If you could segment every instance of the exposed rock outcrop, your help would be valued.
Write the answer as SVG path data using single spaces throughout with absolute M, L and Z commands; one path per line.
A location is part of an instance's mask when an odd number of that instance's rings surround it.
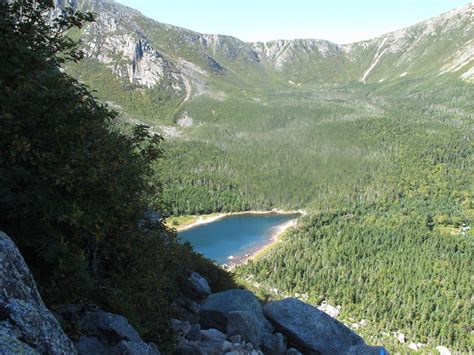
M 82 334 L 75 345 L 79 355 L 84 354 L 96 355 L 103 354 L 122 354 L 137 355 L 141 354 L 154 355 L 160 354 L 158 348 L 152 343 L 146 343 L 124 316 L 106 312 L 96 307 L 92 306 L 82 307 L 78 305 L 65 305 L 54 309 L 59 317 L 65 320 Z
M 33 277 L 18 249 L 11 239 L 4 233 L 0 231 L 0 348 L 7 353 L 20 353 L 33 354 L 37 353 L 60 354 L 75 354 L 76 350 L 70 340 L 63 331 L 58 321 L 45 306 L 39 294 Z
M 269 355 L 283 355 L 287 352 L 287 347 L 284 336 L 280 333 L 273 334 L 267 334 L 263 335 L 261 342 L 261 347 L 264 354 Z
M 0 231 L 0 354 L 85 354 L 90 355 L 101 354 L 157 355 L 161 353 L 154 344 L 144 342 L 136 331 L 123 316 L 105 312 L 95 307 L 84 309 L 79 305 L 70 304 L 56 307 L 54 311 L 55 315 L 45 306 L 38 292 L 35 282 L 31 273 L 19 251 L 11 239 L 4 233 Z M 82 334 L 75 346 L 63 331 L 57 318 L 73 324 Z
M 194 310 L 192 320 L 172 320 L 171 324 L 178 344 L 173 354 L 212 355 L 297 355 L 302 353 L 319 354 L 350 354 L 354 355 L 371 354 L 389 354 L 383 347 L 374 347 L 366 345 L 362 338 L 341 323 L 315 307 L 293 298 L 268 303 L 263 308 L 254 294 L 248 290 L 235 289 L 213 294 L 205 278 L 194 272 L 190 278 L 189 295 L 183 295 L 184 304 L 191 303 Z M 0 232 L 0 353 L 43 354 L 65 354 L 104 355 L 108 354 L 149 355 L 159 355 L 160 351 L 155 344 L 144 342 L 138 333 L 123 316 L 106 312 L 94 306 L 84 306 L 73 304 L 54 307 L 54 316 L 43 304 L 30 271 L 12 240 L 4 233 Z M 66 322 L 80 334 L 75 346 L 62 330 L 57 319 Z M 287 343 L 293 347 L 287 350 Z M 278 332 L 273 333 L 275 327 Z
M 342 354 L 346 353 L 351 354 L 382 354 L 387 353 L 383 348 L 377 347 L 370 347 L 365 344 L 363 339 L 340 322 L 314 307 L 295 298 L 288 298 L 283 300 L 271 302 L 264 306 L 264 315 L 274 324 L 277 329 L 287 336 L 289 342 L 296 345 L 302 350 L 309 353 L 334 354 Z
M 273 328 L 269 321 L 264 317 L 261 305 L 256 296 L 251 291 L 236 289 L 214 294 L 210 296 L 202 306 L 200 312 L 201 319 L 200 321 L 202 326 L 210 328 L 215 328 L 225 332 L 227 331 L 228 317 L 228 312 L 239 311 L 245 311 L 254 315 L 259 328 L 263 333 L 271 333 Z
M 190 279 L 190 291 L 192 292 L 192 296 L 193 296 L 198 299 L 205 299 L 211 294 L 211 290 L 209 285 L 206 279 L 197 273 L 196 272 L 192 272 Z
M 203 73 L 222 74 L 223 78 L 244 68 L 267 70 L 281 79 L 292 81 L 315 82 L 324 81 L 329 83 L 348 82 L 355 80 L 363 82 L 382 82 L 386 80 L 395 80 L 418 73 L 425 73 L 429 64 L 429 74 L 444 75 L 454 73 L 460 79 L 473 82 L 474 70 L 471 65 L 474 43 L 472 39 L 473 23 L 472 18 L 473 4 L 469 3 L 464 6 L 404 29 L 388 33 L 373 39 L 341 45 L 326 40 L 308 39 L 277 40 L 265 42 L 247 43 L 233 37 L 213 34 L 202 34 L 174 26 L 152 21 L 135 10 L 110 0 L 56 0 L 58 8 L 68 4 L 83 10 L 91 10 L 97 13 L 96 22 L 85 27 L 82 33 L 85 50 L 88 57 L 103 64 L 116 76 L 125 79 L 138 86 L 149 88 L 158 86 L 187 99 L 191 96 L 191 91 L 206 91 L 199 88 L 210 84 Z M 182 65 L 182 60 L 199 69 L 191 72 Z
M 94 311 L 87 311 L 81 322 L 81 327 L 84 332 L 101 336 L 107 339 L 119 341 L 123 340 L 130 341 L 142 341 L 139 335 L 136 331 L 128 322 L 126 318 L 120 315 L 105 312 L 100 310 Z
M 290 298 L 279 301 L 271 302 L 262 307 L 255 295 L 247 290 L 234 289 L 223 292 L 212 294 L 202 303 L 198 320 L 203 329 L 196 323 L 191 325 L 187 322 L 173 321 L 173 327 L 178 336 L 179 346 L 175 354 L 264 354 L 272 355 L 301 354 L 350 354 L 354 355 L 371 354 L 389 354 L 383 347 L 373 346 L 368 346 L 361 337 L 343 324 L 315 307 L 296 299 Z M 293 347 L 288 350 L 287 343 Z M 201 276 L 194 275 L 200 281 Z M 273 333 L 275 326 L 277 332 Z
M 260 345 L 261 336 L 259 327 L 255 316 L 253 313 L 246 311 L 235 311 L 227 313 L 227 333 L 228 337 L 238 335 L 244 340 L 251 343 L 257 349 Z
M 436 346 L 436 350 L 438 351 L 440 355 L 451 355 L 451 353 L 449 349 L 443 346 Z

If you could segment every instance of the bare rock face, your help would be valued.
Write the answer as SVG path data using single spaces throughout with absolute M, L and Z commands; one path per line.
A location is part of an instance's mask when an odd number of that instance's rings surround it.
M 254 314 L 250 312 L 244 311 L 234 311 L 228 313 L 227 316 L 228 321 L 227 328 L 227 334 L 230 338 L 230 336 L 240 335 L 246 342 L 250 342 L 255 348 L 259 348 L 260 344 L 261 338 L 260 330 L 257 324 L 257 321 Z
M 33 354 L 38 354 L 40 353 L 25 343 L 18 339 L 21 335 L 13 329 L 10 323 L 4 322 L 0 322 L 0 349 L 2 354 L 24 354 L 28 355 Z
M 137 355 L 159 355 L 160 353 L 156 347 L 152 344 L 145 343 L 142 341 L 130 341 L 122 340 L 115 345 L 112 349 L 107 352 L 110 354 L 114 354 Z
M 70 320 L 83 334 L 75 345 L 79 355 L 125 354 L 128 355 L 138 355 L 142 354 L 151 355 L 159 355 L 160 351 L 155 344 L 143 341 L 139 334 L 129 323 L 127 319 L 120 315 L 106 312 L 93 306 L 89 306 L 84 309 L 75 305 L 66 305 L 56 309 L 60 316 Z
M 211 295 L 202 306 L 200 311 L 201 321 L 201 325 L 206 328 L 215 328 L 225 332 L 227 331 L 228 317 L 228 312 L 239 311 L 244 311 L 254 314 L 258 327 L 262 333 L 271 333 L 273 328 L 263 314 L 262 308 L 256 296 L 251 291 L 236 289 L 232 289 L 224 292 L 216 293 Z
M 82 321 L 82 327 L 85 332 L 92 334 L 100 334 L 107 338 L 112 338 L 111 341 L 115 340 L 122 341 L 120 340 L 141 342 L 141 338 L 134 328 L 129 324 L 126 318 L 120 315 L 109 313 L 100 310 L 87 312 Z
M 276 333 L 274 334 L 268 334 L 263 336 L 262 341 L 262 349 L 265 355 L 285 355 L 287 350 L 287 346 L 284 337 L 281 333 Z
M 77 350 L 79 354 L 105 354 L 107 350 L 106 346 L 101 343 L 97 338 L 93 337 L 85 336 L 81 336 L 78 341 L 75 345 Z
M 172 326 L 177 335 L 178 348 L 174 350 L 174 354 L 259 355 L 339 354 L 356 355 L 388 355 L 387 351 L 382 346 L 368 346 L 362 338 L 343 324 L 326 313 L 312 306 L 297 299 L 289 298 L 279 301 L 267 303 L 263 308 L 255 295 L 248 290 L 232 289 L 224 292 L 212 294 L 202 303 L 196 323 L 186 321 L 172 320 Z M 196 273 L 195 277 L 198 284 L 204 283 L 205 279 Z
M 264 314 L 276 327 L 280 331 L 286 336 L 290 343 L 297 345 L 299 349 L 309 353 L 326 354 L 389 354 L 384 348 L 367 346 L 362 338 L 344 325 L 318 309 L 295 298 L 288 298 L 283 300 L 268 303 L 264 307 Z
M 4 233 L 0 231 L 0 349 L 7 349 L 6 353 L 20 353 L 33 354 L 37 353 L 60 354 L 76 354 L 76 350 L 70 340 L 63 331 L 60 325 L 53 315 L 45 306 L 39 294 L 32 275 L 19 251 L 11 239 Z
M 190 290 L 192 294 L 196 299 L 201 300 L 205 299 L 211 294 L 211 290 L 209 285 L 206 279 L 197 273 L 196 272 L 192 272 L 190 279 Z

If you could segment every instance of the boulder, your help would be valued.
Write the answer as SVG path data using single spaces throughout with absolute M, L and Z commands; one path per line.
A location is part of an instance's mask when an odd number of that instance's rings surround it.
M 229 336 L 228 339 L 230 342 L 237 344 L 240 344 L 242 341 L 242 339 L 240 335 L 239 334 L 237 335 Z
M 271 302 L 264 306 L 264 314 L 276 327 L 280 331 L 287 337 L 289 342 L 299 347 L 302 352 L 328 354 L 338 354 L 348 352 L 351 347 L 365 344 L 362 338 L 345 326 L 340 322 L 314 307 L 299 300 L 294 298 L 288 298 L 283 300 Z
M 91 311 L 87 311 L 81 322 L 81 330 L 87 334 L 101 338 L 103 343 L 114 344 L 122 340 L 140 342 L 142 341 L 138 333 L 128 322 L 126 318 L 120 315 L 110 313 L 100 310 L 95 310 Z
M 173 352 L 173 355 L 206 355 L 198 346 L 192 345 L 184 345 L 186 346 L 181 346 L 176 348 Z
M 191 323 L 195 323 L 199 322 L 199 316 L 198 316 L 200 308 L 200 304 L 198 302 L 187 297 L 182 296 L 177 298 L 173 301 L 173 307 L 175 311 L 176 318 L 182 321 L 186 320 Z
M 201 324 L 204 328 L 215 328 L 225 332 L 227 331 L 227 325 L 228 321 L 227 314 L 234 311 L 246 311 L 252 313 L 255 317 L 258 327 L 262 333 L 271 333 L 273 329 L 272 325 L 268 321 L 264 316 L 260 302 L 252 292 L 245 290 L 234 289 L 213 294 L 205 301 L 200 310 Z
M 281 333 L 276 333 L 274 334 L 267 334 L 262 337 L 261 342 L 261 349 L 265 355 L 286 355 L 287 348 L 284 337 Z
M 192 272 L 190 279 L 189 278 L 190 284 L 190 290 L 192 294 L 196 299 L 201 300 L 205 299 L 211 294 L 211 290 L 209 285 L 206 279 L 196 272 Z
M 255 348 L 259 348 L 260 342 L 260 331 L 254 314 L 250 312 L 246 311 L 233 311 L 227 313 L 227 336 L 241 335 L 242 339 L 246 341 L 251 343 Z
M 40 353 L 15 337 L 4 334 L 0 328 L 0 354 L 11 354 L 34 355 L 40 355 Z
M 438 351 L 440 355 L 451 355 L 451 353 L 449 349 L 444 346 L 436 346 L 436 350 Z
M 65 334 L 56 318 L 45 306 L 40 296 L 31 273 L 15 244 L 5 233 L 0 232 L 0 311 L 2 322 L 0 326 L 0 344 L 2 349 L 11 349 L 12 353 L 15 348 L 29 354 L 34 350 L 40 353 L 61 354 L 59 353 L 76 354 L 76 350 L 69 338 Z
M 211 328 L 211 329 L 201 331 L 202 337 L 205 340 L 220 339 L 224 339 L 224 341 L 227 337 L 225 334 L 220 331 L 216 329 Z
M 212 339 L 208 340 L 204 340 L 196 345 L 207 355 L 221 355 L 224 353 L 232 350 L 232 343 L 222 339 Z
M 332 317 L 332 318 L 336 318 L 339 316 L 340 312 L 340 310 L 336 307 L 335 307 L 324 301 L 318 308 L 320 310 L 326 313 Z
M 185 336 L 188 339 L 192 341 L 201 341 L 202 339 L 202 337 L 201 328 L 199 324 L 193 324 L 188 331 Z
M 107 351 L 107 347 L 98 340 L 97 338 L 89 336 L 81 336 L 78 341 L 78 342 L 74 344 L 79 354 L 83 354 L 98 355 L 105 354 Z
M 188 332 L 191 328 L 191 324 L 187 321 L 181 321 L 176 319 L 172 319 L 171 321 L 171 325 L 174 332 L 179 335 L 184 335 L 188 333 Z
M 291 348 L 286 351 L 286 355 L 302 355 L 302 353 L 294 348 Z
M 200 306 L 197 302 L 186 297 L 179 297 L 173 302 L 175 307 L 179 307 L 184 309 L 192 313 L 193 314 L 198 314 L 199 312 Z
M 79 355 L 102 354 L 139 355 L 137 354 L 153 355 L 161 354 L 155 344 L 144 342 L 134 328 L 129 324 L 127 319 L 120 315 L 106 312 L 97 308 L 90 308 L 90 309 L 75 315 L 79 318 L 79 328 L 86 336 L 81 337 L 76 345 Z
M 123 340 L 118 342 L 115 346 L 108 351 L 107 354 L 126 355 L 160 355 L 160 353 L 157 348 L 157 347 L 152 344 L 145 343 L 141 341 L 140 342 Z

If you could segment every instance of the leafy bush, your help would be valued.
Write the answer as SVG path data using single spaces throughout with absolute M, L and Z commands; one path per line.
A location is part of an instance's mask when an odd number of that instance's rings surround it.
M 93 19 L 92 14 L 66 11 L 50 22 L 51 2 L 16 1 L 12 4 L 0 3 L 0 29 L 2 36 L 0 43 L 0 213 L 0 228 L 13 237 L 32 270 L 46 304 L 73 302 L 95 302 L 110 311 L 122 313 L 149 339 L 162 343 L 169 342 L 168 321 L 172 314 L 171 303 L 195 264 L 207 263 L 187 245 L 178 242 L 175 232 L 166 228 L 161 220 L 153 223 L 144 219 L 150 197 L 159 202 L 160 186 L 150 180 L 152 172 L 150 164 L 161 157 L 161 137 L 150 133 L 142 126 L 135 127 L 130 135 L 123 134 L 112 124 L 117 115 L 96 100 L 89 89 L 64 73 L 59 66 L 67 60 L 80 60 L 82 56 L 75 43 L 63 35 L 70 29 Z M 227 275 L 218 270 L 219 277 Z M 207 266 L 210 272 L 216 266 Z M 160 206 L 152 206 L 159 211 Z

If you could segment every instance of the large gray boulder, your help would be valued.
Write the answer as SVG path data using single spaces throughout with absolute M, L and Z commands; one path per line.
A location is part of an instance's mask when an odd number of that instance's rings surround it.
M 362 338 L 340 322 L 314 307 L 295 298 L 288 298 L 283 300 L 271 302 L 264 306 L 264 314 L 275 326 L 278 330 L 286 336 L 289 342 L 295 345 L 305 353 L 330 354 L 347 354 L 354 350 L 361 349 L 365 346 L 369 349 L 365 344 Z
M 226 334 L 225 334 L 220 331 L 212 328 L 207 330 L 202 330 L 201 332 L 203 340 L 213 340 L 218 339 L 216 340 L 223 339 L 223 340 L 227 339 L 227 338 Z
M 89 336 L 81 336 L 78 341 L 75 345 L 77 350 L 79 354 L 101 355 L 107 353 L 108 348 L 103 344 L 95 337 Z
M 21 353 L 31 353 L 33 349 L 39 353 L 58 354 L 76 354 L 76 350 L 56 319 L 45 306 L 40 296 L 31 273 L 15 244 L 4 232 L 0 232 L 0 314 L 2 318 L 0 325 L 0 349 L 11 349 L 7 353 L 14 353 L 16 348 Z
M 229 342 L 223 339 L 208 339 L 210 340 L 205 340 L 197 344 L 197 345 L 204 354 L 209 355 L 221 355 L 229 351 L 231 351 L 232 347 L 232 343 Z
M 107 354 L 122 355 L 160 355 L 160 353 L 157 348 L 157 347 L 152 344 L 150 344 L 140 341 L 130 341 L 122 340 L 117 343 L 114 347 L 107 352 Z
M 213 294 L 205 301 L 200 310 L 200 323 L 205 328 L 215 328 L 225 332 L 227 331 L 228 317 L 228 312 L 241 311 L 245 311 L 253 314 L 261 333 L 271 333 L 273 328 L 269 321 L 264 317 L 261 304 L 253 293 L 247 290 L 234 289 Z
M 5 333 L 4 330 L 0 328 L 0 354 L 11 354 L 34 355 L 39 355 L 40 353 L 23 342 L 16 337 Z
M 287 350 L 286 343 L 284 337 L 281 333 L 276 333 L 274 334 L 267 334 L 262 337 L 261 342 L 261 349 L 265 355 L 285 355 Z
M 200 324 L 196 323 L 198 324 L 193 324 L 185 335 L 186 338 L 192 341 L 200 341 L 202 340 L 202 336 Z
M 121 315 L 109 313 L 98 309 L 93 311 L 88 311 L 82 320 L 81 325 L 81 329 L 87 334 L 101 337 L 103 339 L 108 343 L 116 343 L 122 340 L 139 342 L 143 342 L 136 330 L 129 324 L 127 319 Z
M 251 342 L 255 349 L 259 348 L 261 336 L 259 327 L 258 327 L 256 319 L 253 313 L 246 311 L 234 311 L 227 313 L 228 324 L 227 325 L 227 336 L 239 335 L 247 342 Z
M 185 346 L 180 346 L 175 349 L 174 348 L 173 355 L 206 355 L 200 348 L 194 345 L 183 345 Z
M 179 335 L 183 336 L 187 334 L 191 328 L 191 324 L 187 321 L 181 321 L 176 319 L 172 319 L 171 322 L 171 326 L 174 332 L 178 335 Z
M 196 299 L 201 300 L 205 299 L 211 294 L 211 290 L 209 285 L 206 279 L 196 272 L 192 272 L 190 279 L 189 278 L 190 284 L 190 290 L 192 294 Z
M 120 315 L 106 312 L 96 308 L 86 311 L 83 315 L 79 317 L 79 326 L 81 330 L 85 335 L 80 338 L 76 345 L 79 355 L 99 355 L 103 354 L 112 355 L 138 355 L 142 354 L 149 355 L 160 355 L 158 348 L 154 344 L 144 342 L 141 338 L 136 330 L 129 324 L 127 319 Z

